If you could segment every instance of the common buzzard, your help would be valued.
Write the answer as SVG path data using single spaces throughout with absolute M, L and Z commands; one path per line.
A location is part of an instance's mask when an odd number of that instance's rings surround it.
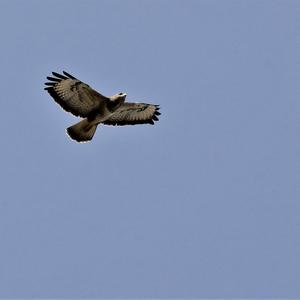
M 116 125 L 121 126 L 125 125 L 148 124 L 154 124 L 154 121 L 158 121 L 159 111 L 159 105 L 148 104 L 144 103 L 133 103 L 125 102 L 126 93 L 119 93 L 109 97 L 104 96 L 96 91 L 86 84 L 64 71 L 62 75 L 52 71 L 53 77 L 46 77 L 50 81 L 45 83 L 45 89 L 62 108 L 76 116 L 83 118 L 83 120 L 72 126 L 67 128 L 67 132 L 70 137 L 78 142 L 83 142 L 90 141 L 94 136 L 97 126 L 101 123 L 105 125 Z

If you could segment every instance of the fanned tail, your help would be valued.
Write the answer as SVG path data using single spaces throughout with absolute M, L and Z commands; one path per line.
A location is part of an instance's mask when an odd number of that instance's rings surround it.
M 94 125 L 93 125 L 86 119 L 83 120 L 79 122 L 74 125 L 67 128 L 67 133 L 71 139 L 72 139 L 78 142 L 86 142 L 92 140 L 93 137 L 96 131 L 97 127 L 98 124 Z

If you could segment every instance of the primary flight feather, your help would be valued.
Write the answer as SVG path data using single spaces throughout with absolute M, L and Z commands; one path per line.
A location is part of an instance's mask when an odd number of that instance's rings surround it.
M 83 118 L 83 120 L 67 129 L 67 132 L 70 137 L 78 142 L 83 142 L 90 141 L 93 137 L 97 128 L 100 123 L 107 125 L 119 125 L 154 124 L 154 121 L 158 121 L 158 117 L 160 114 L 158 105 L 143 103 L 133 103 L 125 102 L 126 93 L 119 93 L 109 97 L 104 96 L 93 89 L 88 85 L 63 70 L 63 75 L 53 72 L 52 73 L 54 77 L 46 77 L 50 81 L 45 83 L 45 89 L 62 108 L 76 116 Z

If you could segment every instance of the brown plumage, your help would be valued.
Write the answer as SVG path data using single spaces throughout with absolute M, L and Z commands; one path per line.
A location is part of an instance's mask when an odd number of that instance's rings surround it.
M 89 86 L 63 70 L 63 75 L 53 72 L 52 73 L 54 77 L 46 77 L 50 81 L 45 83 L 45 89 L 52 97 L 64 110 L 84 119 L 71 127 L 67 128 L 67 132 L 70 137 L 78 142 L 85 142 L 92 139 L 97 127 L 101 123 L 107 125 L 119 125 L 154 124 L 154 121 L 158 121 L 158 117 L 160 114 L 158 105 L 143 103 L 131 103 L 125 102 L 126 93 L 119 93 L 110 97 L 106 97 L 94 90 Z

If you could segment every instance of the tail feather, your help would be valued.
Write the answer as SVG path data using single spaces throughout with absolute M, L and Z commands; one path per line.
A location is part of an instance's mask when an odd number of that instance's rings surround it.
M 90 141 L 93 137 L 97 128 L 97 124 L 95 125 L 91 125 L 89 121 L 86 119 L 83 120 L 79 122 L 74 125 L 67 128 L 67 133 L 71 139 L 75 140 L 78 142 L 85 142 Z

